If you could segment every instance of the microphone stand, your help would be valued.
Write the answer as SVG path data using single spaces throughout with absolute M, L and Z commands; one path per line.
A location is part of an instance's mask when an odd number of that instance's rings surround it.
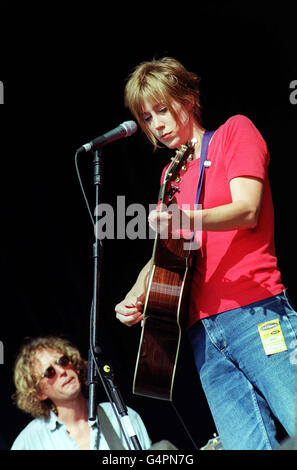
M 88 372 L 89 394 L 89 420 L 96 421 L 97 413 L 97 390 L 100 380 L 105 390 L 117 420 L 119 424 L 129 450 L 141 450 L 141 446 L 129 418 L 127 407 L 122 398 L 114 379 L 114 373 L 111 364 L 104 359 L 102 350 L 97 341 L 97 325 L 99 306 L 99 297 L 101 270 L 103 258 L 103 250 L 102 241 L 98 239 L 97 234 L 95 230 L 95 241 L 93 247 L 94 270 L 93 293 L 93 298 L 90 319 L 90 348 L 88 354 Z M 103 162 L 101 149 L 93 151 L 95 196 L 96 210 L 100 202 L 100 190 L 102 183 L 102 170 Z

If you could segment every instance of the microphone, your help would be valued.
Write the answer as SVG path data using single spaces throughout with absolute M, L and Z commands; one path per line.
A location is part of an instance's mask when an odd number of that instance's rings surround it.
M 118 126 L 112 130 L 94 139 L 88 143 L 80 147 L 77 151 L 77 153 L 86 152 L 98 149 L 113 141 L 117 140 L 123 137 L 127 137 L 135 133 L 137 129 L 137 124 L 132 120 L 130 121 L 126 121 L 122 123 Z

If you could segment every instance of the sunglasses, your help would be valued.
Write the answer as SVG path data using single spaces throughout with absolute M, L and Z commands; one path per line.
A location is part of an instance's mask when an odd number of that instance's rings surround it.
M 66 367 L 72 364 L 72 360 L 67 355 L 63 355 L 54 362 L 54 364 L 56 364 L 62 367 Z M 46 378 L 51 379 L 55 377 L 56 373 L 55 367 L 51 365 L 51 366 L 48 367 L 42 375 L 42 378 Z

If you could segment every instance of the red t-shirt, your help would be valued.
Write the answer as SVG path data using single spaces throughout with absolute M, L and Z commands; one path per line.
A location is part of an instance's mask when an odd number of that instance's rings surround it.
M 232 203 L 229 181 L 234 178 L 247 176 L 260 178 L 264 183 L 264 188 L 258 224 L 255 228 L 219 232 L 202 230 L 200 237 L 202 244 L 195 263 L 191 290 L 191 299 L 188 326 L 203 318 L 258 301 L 280 293 L 284 288 L 277 265 L 274 246 L 274 221 L 273 206 L 267 172 L 269 157 L 266 143 L 257 129 L 249 119 L 241 115 L 236 115 L 227 120 L 223 125 L 218 128 L 209 145 L 207 159 L 211 161 L 210 166 L 205 168 L 204 180 L 200 200 L 202 207 L 206 209 Z M 181 180 L 178 184 L 180 191 L 175 194 L 178 205 L 189 204 L 194 207 L 199 174 L 199 158 L 188 163 L 187 171 L 181 175 Z M 163 180 L 165 168 L 162 175 Z

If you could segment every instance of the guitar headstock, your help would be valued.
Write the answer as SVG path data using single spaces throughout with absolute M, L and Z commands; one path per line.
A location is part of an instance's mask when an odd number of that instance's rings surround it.
M 193 139 L 192 140 L 192 141 L 187 142 L 187 144 L 182 145 L 176 152 L 174 157 L 171 159 L 171 163 L 168 168 L 165 174 L 164 183 L 167 183 L 172 181 L 175 180 L 182 166 L 187 159 L 194 151 L 194 146 L 197 140 Z
M 176 179 L 179 174 L 180 169 L 191 154 L 193 154 L 196 141 L 196 139 L 192 139 L 191 141 L 186 144 L 181 146 L 176 152 L 175 155 L 171 160 L 171 162 L 167 169 L 165 174 L 163 183 L 161 187 L 159 195 L 159 199 L 162 203 L 166 203 L 166 197 L 168 198 L 170 194 L 170 183 Z

